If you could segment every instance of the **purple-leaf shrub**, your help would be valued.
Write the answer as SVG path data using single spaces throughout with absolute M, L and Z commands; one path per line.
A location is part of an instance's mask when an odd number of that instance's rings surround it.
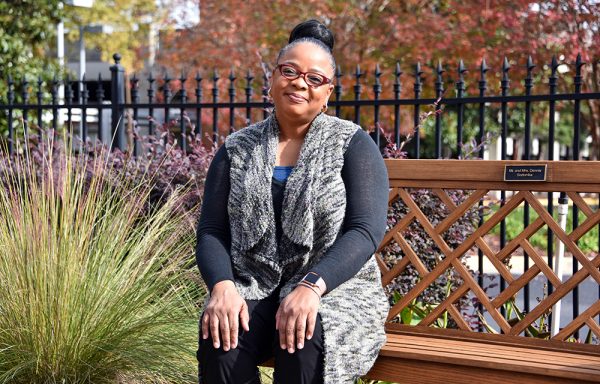
M 186 151 L 183 151 L 176 141 L 175 137 L 172 132 L 172 123 L 157 126 L 157 135 L 135 135 L 141 144 L 142 154 L 135 157 L 135 161 L 146 170 L 146 178 L 150 176 L 154 184 L 151 199 L 151 204 L 160 204 L 177 188 L 185 186 L 189 187 L 185 199 L 184 210 L 196 209 L 197 213 L 203 195 L 205 179 L 211 162 L 218 148 L 218 144 L 213 142 L 210 135 L 206 136 L 211 145 L 204 145 L 201 135 L 188 135 L 186 143 Z M 193 133 L 193 127 L 189 130 Z
M 35 165 L 38 180 L 49 180 L 52 174 L 56 179 L 60 172 L 59 167 L 64 163 L 58 160 L 66 150 L 76 151 L 76 163 L 72 166 L 84 166 L 90 173 L 99 171 L 93 164 L 99 159 L 107 163 L 108 167 L 103 168 L 106 173 L 102 178 L 108 183 L 118 183 L 124 179 L 138 183 L 151 183 L 152 191 L 146 205 L 147 210 L 161 206 L 175 189 L 184 188 L 185 194 L 184 203 L 178 209 L 194 212 L 197 218 L 202 197 L 207 170 L 217 149 L 217 144 L 204 145 L 199 135 L 189 135 L 187 142 L 187 150 L 183 151 L 177 143 L 172 133 L 170 124 L 156 124 L 156 135 L 143 137 L 135 135 L 139 140 L 140 152 L 137 156 L 117 149 L 112 150 L 106 145 L 97 141 L 82 141 L 69 135 L 31 125 L 27 136 L 16 144 L 17 151 L 9 156 L 6 151 L 0 151 L 0 174 L 19 174 L 26 171 L 20 166 L 24 161 L 14 161 L 17 157 Z M 8 188 L 8 178 L 3 178 L 1 186 Z

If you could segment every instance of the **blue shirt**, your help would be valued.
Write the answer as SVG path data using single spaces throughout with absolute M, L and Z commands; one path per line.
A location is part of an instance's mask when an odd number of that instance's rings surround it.
M 274 166 L 274 168 L 273 177 L 277 180 L 281 182 L 285 182 L 291 173 L 294 167 L 292 166 Z

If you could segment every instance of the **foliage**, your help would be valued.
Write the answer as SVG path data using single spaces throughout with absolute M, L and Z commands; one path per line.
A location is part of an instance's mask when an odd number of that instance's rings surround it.
M 175 121 L 164 125 L 155 121 L 156 136 L 134 134 L 139 146 L 139 154 L 134 157 L 133 152 L 124 152 L 116 148 L 110 152 L 102 143 L 89 141 L 83 142 L 69 136 L 69 140 L 87 162 L 92 163 L 98 158 L 104 156 L 111 169 L 124 177 L 129 185 L 148 185 L 149 191 L 148 199 L 144 203 L 146 212 L 161 206 L 178 189 L 182 204 L 176 208 L 183 213 L 189 212 L 194 220 L 199 213 L 199 209 L 195 209 L 201 202 L 206 175 L 211 161 L 218 148 L 217 144 L 212 142 L 211 136 L 204 140 L 210 144 L 203 144 L 200 135 L 190 135 L 187 139 L 187 150 L 183 152 L 172 132 Z M 60 140 L 62 133 L 31 124 L 30 133 L 26 138 L 26 145 L 31 156 L 30 160 L 39 172 L 47 171 L 46 160 L 50 153 L 65 152 L 64 141 Z M 24 155 L 25 148 L 21 147 L 20 156 Z M 44 140 L 49 136 L 53 140 Z
M 67 41 L 76 42 L 79 37 L 79 26 L 97 26 L 102 24 L 113 29 L 111 35 L 84 32 L 86 47 L 101 49 L 103 61 L 110 62 L 113 53 L 120 52 L 122 56 L 122 63 L 130 70 L 142 69 L 146 63 L 141 58 L 148 57 L 149 38 L 151 26 L 157 34 L 159 28 L 166 26 L 166 13 L 169 8 L 166 0 L 159 4 L 153 0 L 95 0 L 91 9 L 66 5 L 60 6 L 61 0 L 20 0 L 0 3 L 0 79 L 0 102 L 7 102 L 8 79 L 10 75 L 14 82 L 14 98 L 17 103 L 23 102 L 23 93 L 29 93 L 29 102 L 37 102 L 38 78 L 42 81 L 41 87 L 43 92 L 42 101 L 49 103 L 52 84 L 54 78 L 61 83 L 66 82 L 68 69 L 60 68 L 56 55 L 56 39 L 57 25 L 62 19 L 65 27 Z M 0 139 L 9 135 L 5 112 L 0 110 Z M 67 49 L 65 60 L 70 56 Z
M 75 154 L 70 150 L 75 144 L 67 137 L 59 141 L 50 133 L 33 145 L 31 141 L 14 157 L 0 156 L 0 172 L 3 181 L 0 193 L 0 310 L 0 383 L 89 383 L 140 382 L 169 383 L 196 382 L 194 355 L 197 339 L 197 304 L 204 292 L 193 278 L 193 219 L 186 209 L 184 189 L 177 188 L 161 201 L 161 205 L 148 211 L 146 203 L 152 192 L 151 183 L 138 183 L 131 173 L 133 168 L 122 164 L 105 150 L 98 149 L 92 157 L 87 153 Z
M 524 334 L 528 337 L 543 339 L 549 339 L 550 333 L 548 330 L 548 323 L 549 313 L 544 313 L 540 318 L 538 323 L 534 323 L 530 325 L 524 330 Z M 513 298 L 503 304 L 503 307 L 506 312 L 506 318 L 509 325 L 513 326 L 522 320 L 526 316 L 516 305 L 514 298 Z M 488 333 L 495 334 L 499 333 L 487 322 L 482 314 L 478 312 L 478 315 L 484 327 Z
M 455 93 L 459 59 L 465 60 L 467 71 L 465 75 L 466 97 L 478 93 L 479 65 L 484 57 L 489 67 L 487 94 L 499 94 L 503 55 L 511 65 L 509 94 L 523 94 L 527 55 L 531 55 L 536 66 L 533 70 L 533 93 L 547 92 L 552 54 L 558 58 L 559 70 L 558 93 L 572 92 L 574 88 L 575 56 L 580 51 L 584 62 L 582 91 L 600 92 L 600 80 L 600 3 L 590 0 L 574 0 L 487 2 L 483 5 L 476 1 L 440 0 L 425 2 L 410 0 L 397 4 L 386 0 L 364 1 L 322 1 L 288 2 L 232 1 L 206 2 L 183 0 L 112 0 L 96 0 L 91 10 L 66 6 L 62 14 L 69 31 L 68 38 L 74 41 L 78 36 L 78 25 L 103 23 L 115 29 L 111 35 L 86 34 L 87 46 L 102 49 L 102 58 L 110 63 L 113 52 L 120 52 L 127 71 L 137 71 L 153 63 L 152 35 L 160 34 L 159 70 L 183 71 L 189 74 L 199 70 L 205 74 L 208 69 L 232 67 L 239 84 L 243 75 L 237 68 L 250 68 L 254 73 L 255 92 L 263 86 L 260 76 L 266 68 L 267 75 L 279 48 L 283 46 L 293 25 L 308 18 L 319 18 L 332 29 L 337 39 L 335 54 L 345 75 L 341 79 L 344 99 L 353 98 L 354 64 L 361 64 L 362 98 L 371 97 L 376 62 L 381 66 L 382 98 L 392 98 L 393 72 L 397 61 L 402 61 L 401 98 L 413 97 L 414 64 L 420 60 L 424 85 L 421 97 L 433 97 L 437 60 L 444 60 L 442 81 L 445 89 Z M 0 68 L 20 81 L 27 75 L 35 79 L 43 67 L 49 69 L 41 76 L 48 83 L 50 73 L 57 73 L 48 50 L 60 12 L 56 0 L 37 1 L 33 8 L 31 0 L 0 3 L 0 53 Z M 592 158 L 600 157 L 600 101 L 585 99 L 582 103 L 582 130 L 593 136 Z M 562 144 L 572 141 L 572 124 L 568 121 L 573 113 L 572 103 L 559 103 L 555 106 L 561 117 L 557 121 L 557 138 Z M 177 7 L 197 3 L 200 22 L 194 27 L 175 29 L 180 17 L 171 11 Z M 531 127 L 546 136 L 548 103 L 535 103 Z M 518 138 L 523 134 L 522 108 L 509 105 L 509 135 Z M 449 147 L 454 148 L 455 114 L 448 114 L 442 125 Z M 411 131 L 412 108 L 400 108 L 401 131 Z M 497 130 L 497 104 L 488 108 L 489 129 Z M 391 121 L 392 108 L 382 107 L 380 121 Z M 465 121 L 477 119 L 476 108 L 466 108 Z M 372 113 L 362 113 L 362 126 L 373 125 Z M 221 72 L 221 94 L 226 94 L 228 83 Z M 352 108 L 343 108 L 341 117 L 352 118 Z M 432 142 L 432 131 L 422 132 L 424 142 Z M 194 81 L 187 81 L 188 94 L 193 94 Z M 0 83 L 0 96 L 5 96 L 6 84 Z M 207 95 L 212 81 L 203 81 Z M 423 145 L 425 152 L 433 146 Z M 171 85 L 179 87 L 178 80 Z
M 56 25 L 62 16 L 62 12 L 58 7 L 59 0 L 22 0 L 9 2 L 0 2 L 0 77 L 5 80 L 10 76 L 19 83 L 26 78 L 31 82 L 36 81 L 39 75 L 46 82 L 59 72 L 55 62 L 46 52 L 49 41 L 54 41 Z M 7 83 L 3 81 L 0 84 L 0 98 L 5 100 L 7 89 Z M 17 94 L 21 93 L 22 89 L 17 87 Z
M 135 136 L 139 141 L 142 153 L 135 157 L 116 151 L 117 156 L 127 159 L 127 163 L 131 166 L 144 169 L 145 173 L 131 173 L 138 176 L 150 174 L 155 176 L 150 197 L 150 203 L 154 205 L 161 205 L 169 195 L 175 191 L 178 187 L 186 185 L 192 187 L 186 190 L 182 211 L 191 212 L 195 217 L 199 214 L 199 210 L 193 210 L 200 204 L 204 189 L 204 182 L 211 162 L 218 148 L 218 142 L 213 142 L 210 134 L 203 140 L 200 135 L 188 135 L 186 143 L 186 151 L 182 150 L 173 133 L 174 127 L 177 123 L 176 121 L 163 124 L 155 123 L 156 136 L 140 135 L 136 132 Z M 195 127 L 189 126 L 187 132 L 193 132 Z M 139 178 L 138 183 L 147 182 Z M 119 161 L 119 165 L 126 163 Z M 185 120 L 189 123 L 189 119 Z
M 517 237 L 523 231 L 524 227 L 523 223 L 524 211 L 524 207 L 519 207 L 511 212 L 506 219 L 506 238 L 510 240 Z M 598 228 L 594 227 L 577 242 L 580 249 L 585 253 L 596 252 L 598 245 Z M 547 226 L 545 226 L 528 239 L 534 247 L 545 250 L 547 246 Z M 566 228 L 567 233 L 571 232 L 573 224 L 573 209 L 569 206 Z M 530 209 L 530 224 L 538 218 L 538 214 L 532 209 Z M 500 232 L 500 223 L 494 227 L 490 233 L 498 236 Z M 579 210 L 579 223 L 583 223 L 587 217 Z M 491 215 L 499 208 L 495 204 L 488 213 Z M 554 219 L 558 222 L 558 213 L 556 209 L 553 212 Z
M 458 78 L 457 67 L 461 58 L 468 69 L 464 76 L 467 90 L 464 96 L 478 94 L 479 66 L 483 57 L 489 66 L 487 94 L 500 94 L 501 65 L 505 55 L 509 61 L 510 94 L 523 94 L 527 56 L 531 55 L 536 66 L 533 71 L 534 93 L 547 92 L 551 58 L 556 55 L 562 71 L 567 71 L 558 82 L 558 92 L 573 92 L 574 59 L 579 51 L 587 65 L 583 69 L 583 92 L 598 92 L 600 85 L 600 3 L 589 0 L 573 0 L 490 2 L 448 0 L 391 2 L 386 0 L 362 1 L 335 1 L 273 2 L 224 0 L 217 2 L 197 2 L 202 17 L 198 26 L 185 30 L 177 30 L 164 36 L 159 62 L 166 68 L 179 70 L 239 67 L 252 69 L 257 77 L 262 72 L 261 61 L 272 65 L 278 50 L 286 43 L 290 29 L 304 19 L 317 18 L 330 27 L 336 38 L 334 53 L 343 72 L 342 83 L 346 98 L 353 98 L 355 64 L 360 64 L 362 73 L 363 98 L 371 97 L 376 62 L 381 68 L 382 98 L 393 98 L 393 72 L 397 61 L 402 61 L 402 98 L 413 97 L 414 63 L 421 61 L 425 86 L 420 97 L 434 97 L 435 69 L 440 59 L 444 61 L 443 87 L 454 92 Z M 600 156 L 600 102 L 587 100 L 583 109 L 583 129 L 593 135 L 595 145 L 594 156 Z M 402 131 L 412 130 L 411 110 L 402 107 Z M 382 121 L 391 120 L 392 109 L 381 107 Z M 362 113 L 362 126 L 372 125 L 371 114 Z M 547 116 L 547 110 L 533 109 L 537 117 Z M 352 117 L 351 109 L 342 110 L 345 119 Z M 558 104 L 557 108 L 572 112 L 571 106 Z M 238 27 L 243 25 L 244 29 L 242 34 Z
M 360 378 L 357 380 L 357 384 L 395 384 L 387 381 L 373 380 L 372 380 Z
M 48 55 L 47 49 L 50 41 L 54 42 L 56 37 L 56 25 L 63 15 L 62 11 L 58 6 L 59 0 L 22 0 L 9 2 L 5 1 L 0 2 L 0 80 L 0 103 L 8 103 L 8 94 L 9 78 L 14 82 L 13 91 L 14 101 L 19 102 L 23 100 L 23 95 L 26 91 L 33 101 L 39 78 L 45 85 L 49 84 L 54 76 L 61 76 L 60 70 L 55 59 Z M 0 145 L 8 134 L 7 112 L 0 110 Z M 25 80 L 30 84 L 25 87 Z
M 525 336 L 540 339 L 550 339 L 551 334 L 549 330 L 550 326 L 550 316 L 551 310 L 543 313 L 537 321 L 526 327 L 523 332 Z M 514 326 L 525 318 L 526 313 L 519 309 L 513 297 L 505 303 L 502 306 L 506 312 L 506 318 L 509 325 Z M 584 340 L 578 340 L 574 337 L 570 337 L 565 341 L 578 343 L 593 344 L 593 332 L 588 328 L 588 332 Z M 491 326 L 480 312 L 477 313 L 483 326 L 488 333 L 494 334 L 498 334 L 499 332 Z M 548 296 L 544 293 L 544 299 Z
M 159 28 L 167 28 L 167 12 L 170 8 L 170 1 L 140 0 L 96 0 L 90 9 L 73 7 L 67 9 L 68 15 L 66 24 L 70 31 L 67 36 L 68 40 L 75 41 L 79 40 L 79 25 L 105 25 L 113 30 L 109 35 L 103 34 L 85 33 L 86 46 L 101 50 L 102 60 L 106 62 L 112 62 L 112 55 L 117 52 L 122 55 L 121 63 L 130 71 L 144 69 L 145 59 L 149 58 L 150 53 L 148 47 L 155 42 L 150 41 L 152 35 L 158 33 Z
M 437 304 L 432 304 L 419 301 L 415 298 L 401 311 L 399 321 L 401 324 L 412 325 L 417 325 L 431 312 L 439 305 Z M 441 318 L 436 319 L 432 326 L 438 328 L 448 328 L 449 320 L 447 312 L 445 312 Z M 392 305 L 399 301 L 402 297 L 398 291 L 394 291 L 392 294 Z M 450 293 L 450 289 L 453 285 L 451 280 L 447 280 L 446 286 L 445 297 L 448 297 Z

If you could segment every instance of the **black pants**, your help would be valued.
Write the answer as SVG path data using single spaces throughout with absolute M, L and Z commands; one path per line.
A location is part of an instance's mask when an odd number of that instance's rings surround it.
M 258 366 L 274 356 L 274 384 L 321 384 L 323 380 L 323 339 L 320 315 L 318 315 L 313 336 L 310 340 L 305 340 L 303 349 L 295 348 L 294 353 L 290 353 L 279 346 L 279 334 L 275 327 L 275 315 L 279 307 L 277 290 L 273 295 L 262 300 L 247 300 L 250 318 L 249 325 L 250 332 L 244 331 L 240 324 L 237 348 L 225 352 L 222 347 L 222 342 L 218 349 L 214 348 L 211 335 L 206 340 L 202 339 L 202 323 L 200 318 L 199 345 L 197 354 L 200 384 L 260 384 Z

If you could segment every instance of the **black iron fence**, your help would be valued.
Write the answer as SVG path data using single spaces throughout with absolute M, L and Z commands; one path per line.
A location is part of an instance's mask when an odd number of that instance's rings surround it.
M 453 89 L 444 89 L 443 68 L 440 63 L 433 71 L 433 88 L 426 91 L 431 97 L 424 97 L 423 71 L 420 64 L 415 65 L 410 76 L 413 80 L 412 98 L 400 97 L 407 77 L 397 65 L 393 74 L 391 97 L 383 98 L 380 66 L 373 72 L 371 89 L 360 80 L 365 76 L 358 65 L 353 74 L 352 94 L 343 92 L 341 72 L 338 67 L 332 100 L 329 105 L 331 113 L 371 127 L 384 126 L 392 140 L 399 144 L 408 124 L 414 133 L 408 152 L 409 157 L 463 157 L 465 142 L 472 139 L 484 145 L 486 134 L 494 124 L 499 137 L 499 147 L 493 158 L 501 159 L 514 158 L 581 159 L 581 144 L 587 145 L 581 122 L 581 102 L 585 100 L 600 100 L 600 93 L 583 93 L 581 71 L 584 64 L 579 55 L 573 65 L 575 74 L 571 79 L 572 93 L 557 93 L 559 63 L 553 57 L 546 92 L 532 95 L 534 65 L 529 58 L 522 94 L 510 95 L 509 61 L 503 61 L 499 95 L 488 94 L 487 66 L 484 59 L 479 68 L 478 96 L 466 96 L 465 67 L 461 60 L 457 70 Z M 31 84 L 26 80 L 17 84 L 10 78 L 6 79 L 8 91 L 5 99 L 0 102 L 0 118 L 5 120 L 8 139 L 12 140 L 19 129 L 26 132 L 30 123 L 56 128 L 62 124 L 69 126 L 79 125 L 79 135 L 86 140 L 91 135 L 105 142 L 111 142 L 115 146 L 125 150 L 128 142 L 126 125 L 131 122 L 147 134 L 153 134 L 156 122 L 176 122 L 180 145 L 186 149 L 187 134 L 211 134 L 214 139 L 266 116 L 271 105 L 267 96 L 268 80 L 264 73 L 260 85 L 249 72 L 244 76 L 243 101 L 236 95 L 240 81 L 232 71 L 227 78 L 220 78 L 216 71 L 206 80 L 197 72 L 192 79 L 184 75 L 174 79 L 166 74 L 157 80 L 151 72 L 144 81 L 136 77 L 126 78 L 124 68 L 119 64 L 120 56 L 116 53 L 110 80 L 76 81 L 60 81 L 56 79 L 47 85 L 40 80 Z M 571 106 L 567 109 L 572 123 L 571 142 L 561 154 L 556 153 L 556 104 Z M 540 134 L 532 135 L 533 106 L 543 104 L 548 117 Z M 427 148 L 423 148 L 423 108 L 446 109 L 445 113 L 432 113 Z M 519 129 L 520 143 L 510 146 L 514 132 L 509 123 L 510 116 L 518 111 L 522 119 Z M 452 124 L 452 140 L 447 140 L 443 130 Z M 212 82 L 209 96 L 205 97 L 203 83 Z M 385 138 L 375 129 L 374 139 L 380 144 Z M 498 113 L 497 121 L 489 122 L 490 110 Z M 593 149 L 583 157 L 595 157 Z M 483 158 L 485 144 L 478 152 Z M 58 91 L 64 86 L 64 97 Z M 519 156 L 512 147 L 519 147 Z M 446 97 L 453 91 L 456 97 Z M 467 111 L 470 120 L 465 124 Z M 546 147 L 542 154 L 541 142 Z M 225 90 L 227 96 L 219 96 Z

